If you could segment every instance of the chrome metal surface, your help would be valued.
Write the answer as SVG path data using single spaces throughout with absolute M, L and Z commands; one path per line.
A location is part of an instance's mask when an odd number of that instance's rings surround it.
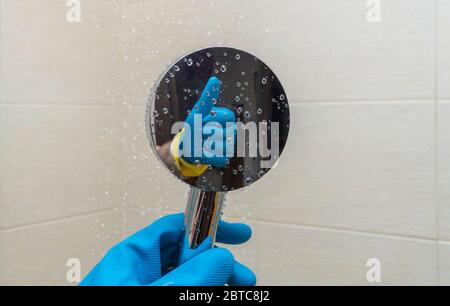
M 279 80 L 270 68 L 258 58 L 244 51 L 226 47 L 212 47 L 193 52 L 183 57 L 169 66 L 156 83 L 149 97 L 146 112 L 146 126 L 149 142 L 154 152 L 162 164 L 179 179 L 190 185 L 191 189 L 185 215 L 186 232 L 189 248 L 194 249 L 208 237 L 212 238 L 213 245 L 226 191 L 235 190 L 254 183 L 265 175 L 280 156 L 285 146 L 289 132 L 290 114 L 287 96 Z M 217 168 L 210 165 L 206 171 L 197 177 L 185 177 L 177 170 L 169 148 L 175 136 L 171 128 L 178 122 L 184 122 L 197 101 L 208 79 L 213 76 L 219 78 L 221 85 L 220 97 L 216 106 L 230 109 L 234 112 L 238 125 L 247 126 L 254 124 L 258 127 L 268 126 L 266 133 L 259 130 L 256 139 L 256 155 L 247 154 L 253 145 L 244 141 L 242 144 L 244 155 L 235 154 L 225 167 Z M 239 143 L 234 153 L 239 152 Z
M 217 192 L 205 191 L 195 188 L 191 188 L 185 214 L 185 221 L 186 231 L 190 248 L 196 248 L 208 237 L 212 237 L 212 245 L 215 241 L 215 235 L 222 212 L 225 194 L 224 192 Z

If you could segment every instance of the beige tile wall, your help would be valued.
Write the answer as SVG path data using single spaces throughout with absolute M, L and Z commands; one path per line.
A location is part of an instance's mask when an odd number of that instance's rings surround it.
M 40 1 L 41 5 L 30 5 L 28 1 L 2 0 L 2 17 L 0 130 L 1 176 L 0 284 L 65 284 L 66 260 L 71 257 L 81 258 L 85 273 L 114 242 L 144 226 L 161 215 L 184 209 L 187 188 L 158 165 L 147 144 L 144 126 L 144 105 L 152 83 L 169 63 L 185 53 L 209 45 L 230 45 L 255 53 L 273 68 L 286 87 L 292 110 L 292 128 L 284 158 L 266 178 L 246 189 L 229 195 L 225 215 L 232 220 L 249 222 L 254 230 L 254 237 L 248 245 L 233 247 L 236 256 L 257 271 L 260 284 L 349 284 L 366 285 L 367 259 L 375 257 L 382 262 L 382 284 L 449 284 L 449 275 L 450 174 L 450 96 L 448 92 L 450 41 L 447 36 L 450 4 L 447 0 L 382 0 L 382 23 L 366 22 L 367 2 L 358 0 L 206 1 L 113 0 L 83 1 L 83 23 L 69 25 L 65 20 L 65 1 Z
M 448 17 L 450 13 L 450 4 L 445 0 L 437 0 L 437 56 L 438 60 L 437 71 L 437 85 L 438 98 L 443 99 L 450 99 L 450 88 L 448 84 L 450 83 L 450 62 L 448 59 L 449 50 L 450 46 L 450 38 L 448 34 L 448 30 L 450 27 L 450 20 Z
M 121 92 L 121 45 L 117 38 L 120 28 L 118 15 L 109 1 L 82 1 L 82 23 L 72 24 L 66 21 L 66 1 L 43 0 L 38 2 L 21 0 L 5 0 L 1 2 L 1 38 L 0 165 L 1 172 L 0 215 L 0 284 L 66 284 L 66 261 L 70 258 L 80 258 L 84 275 L 100 257 L 103 252 L 122 236 L 122 222 L 118 200 L 121 196 L 118 165 L 121 157 L 121 147 L 117 137 L 120 131 L 117 127 L 117 106 Z
M 258 24 L 256 33 L 259 56 L 272 64 L 274 70 L 285 83 L 291 101 L 330 101 L 371 100 L 428 99 L 434 97 L 434 65 L 435 7 L 433 1 L 421 0 L 406 1 L 382 0 L 382 23 L 368 23 L 366 17 L 368 9 L 366 5 L 367 1 L 353 0 L 334 0 L 316 1 L 312 0 L 280 1 L 263 0 L 257 2 L 258 16 Z

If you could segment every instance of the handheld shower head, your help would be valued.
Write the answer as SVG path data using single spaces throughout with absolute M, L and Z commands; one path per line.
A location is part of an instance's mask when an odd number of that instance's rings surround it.
M 162 164 L 178 178 L 191 186 L 190 194 L 185 214 L 186 236 L 184 250 L 180 258 L 181 263 L 203 249 L 214 246 L 215 233 L 222 211 L 223 202 L 226 192 L 238 189 L 251 184 L 263 177 L 277 161 L 285 146 L 289 131 L 289 107 L 286 94 L 279 80 L 269 67 L 255 56 L 241 50 L 225 47 L 213 47 L 197 51 L 183 57 L 168 68 L 159 79 L 149 97 L 146 114 L 146 125 L 150 144 Z

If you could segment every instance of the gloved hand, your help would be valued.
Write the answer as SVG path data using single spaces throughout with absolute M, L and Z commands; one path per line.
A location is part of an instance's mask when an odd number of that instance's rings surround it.
M 171 154 L 176 158 L 182 158 L 181 162 L 176 160 L 178 169 L 183 172 L 183 161 L 193 165 L 197 165 L 197 169 L 187 166 L 188 170 L 186 176 L 197 176 L 205 170 L 208 165 L 220 168 L 225 167 L 229 159 L 226 155 L 228 150 L 233 154 L 236 135 L 236 117 L 233 111 L 224 107 L 216 107 L 220 94 L 220 80 L 216 77 L 211 77 L 208 81 L 199 99 L 189 114 L 185 121 L 185 126 L 189 127 L 189 132 L 185 130 L 180 133 L 175 139 L 174 144 L 177 152 Z M 195 141 L 195 133 L 202 139 Z M 191 169 L 194 173 L 192 175 L 188 174 Z M 223 152 L 217 155 L 216 152 Z
M 206 250 L 193 257 L 181 265 L 177 266 L 179 249 L 184 236 L 184 214 L 173 214 L 162 218 L 113 247 L 83 280 L 80 285 L 85 286 L 107 286 L 111 285 L 140 286 L 150 285 L 155 286 L 171 285 L 176 286 L 222 286 L 226 284 L 242 286 L 256 285 L 256 277 L 252 271 L 235 260 L 233 256 L 228 250 L 218 247 Z M 251 236 L 251 228 L 244 224 L 232 224 L 220 221 L 216 238 L 218 243 L 237 244 L 246 242 Z

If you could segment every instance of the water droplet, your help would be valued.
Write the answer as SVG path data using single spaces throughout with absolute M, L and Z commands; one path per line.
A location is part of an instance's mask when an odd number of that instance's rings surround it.
M 247 118 L 250 118 L 251 115 L 249 111 L 245 111 L 244 115 L 246 119 Z
M 222 65 L 220 69 L 222 73 L 223 72 L 226 72 L 227 69 L 225 65 Z
M 260 115 L 262 114 L 262 109 L 260 108 L 257 109 L 257 114 Z
M 246 180 L 246 184 L 251 184 L 252 182 L 252 178 L 248 177 Z
M 243 110 L 242 107 L 238 107 L 236 110 L 238 114 L 242 113 Z
M 247 74 L 245 72 L 241 72 L 241 75 L 244 76 Z
M 157 117 L 159 116 L 158 110 L 157 112 L 156 109 L 153 113 L 154 116 Z
M 206 177 L 202 177 L 202 182 L 206 183 L 205 182 L 207 181 Z
M 259 170 L 258 176 L 261 177 L 266 173 L 262 170 L 260 172 Z
M 243 167 L 244 166 L 240 165 L 238 167 L 239 172 L 242 172 L 243 171 Z
M 235 58 L 237 59 L 235 60 L 239 60 L 240 58 L 240 54 L 236 54 Z
M 236 102 L 239 102 L 240 101 L 240 97 L 238 96 L 236 96 L 235 99 Z
M 211 57 L 211 55 L 209 52 L 207 53 L 206 54 L 207 57 Z
M 279 100 L 284 100 L 285 98 L 285 97 L 282 93 L 279 98 L 281 99 Z
M 228 189 L 229 188 L 225 185 L 223 185 L 222 188 L 224 191 L 227 191 Z
M 166 83 L 170 83 L 170 81 L 167 77 L 165 80 Z
M 213 100 L 211 100 L 214 105 L 217 104 L 217 99 L 213 98 L 211 99 Z
M 168 114 L 168 108 L 163 108 L 163 112 L 164 114 Z
M 174 70 L 178 72 L 179 70 L 180 72 L 180 70 L 179 66 L 175 65 L 174 68 Z
M 237 174 L 237 170 L 235 168 L 233 171 L 234 176 L 235 175 Z
M 190 66 L 192 66 L 193 62 L 193 61 L 190 57 L 187 61 L 187 65 Z
M 267 83 L 267 78 L 266 77 L 262 78 L 262 81 L 261 81 L 263 85 Z
M 217 116 L 216 115 L 216 111 L 212 110 L 211 109 L 210 115 L 213 117 Z
M 236 83 L 237 87 L 241 87 L 241 83 L 239 82 Z

